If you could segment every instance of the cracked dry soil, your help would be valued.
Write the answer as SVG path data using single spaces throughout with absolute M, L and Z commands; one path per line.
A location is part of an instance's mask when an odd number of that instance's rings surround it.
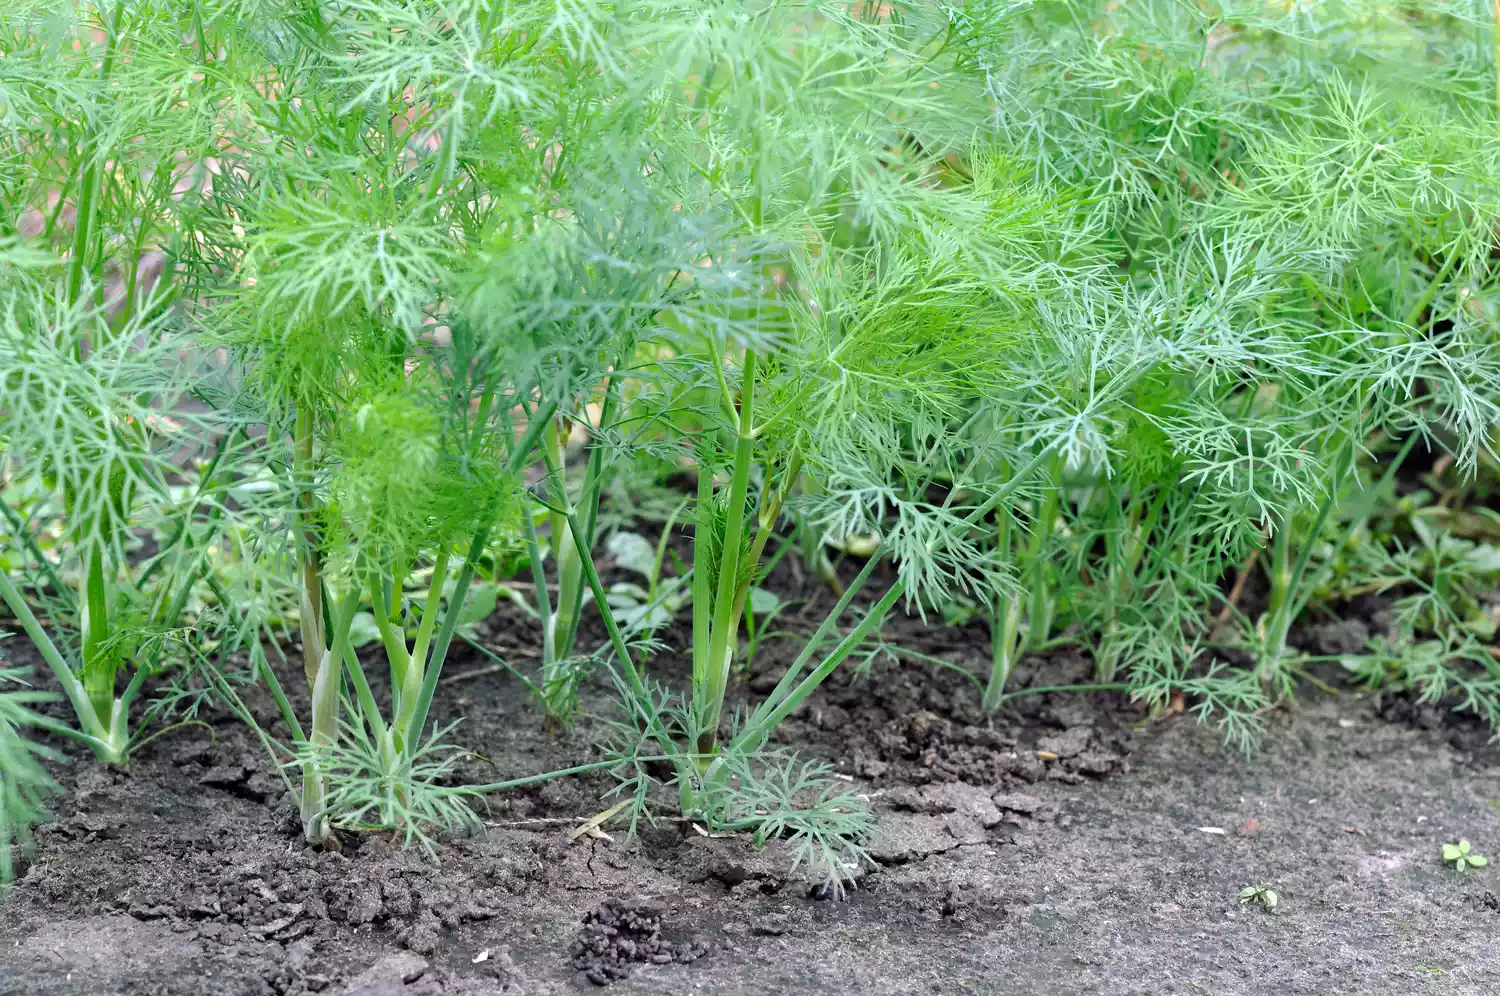
M 1181 715 L 1150 723 L 1116 696 L 1035 695 L 989 725 L 975 712 L 972 689 L 948 669 L 877 663 L 866 676 L 832 682 L 785 728 L 783 740 L 830 759 L 872 798 L 881 818 L 872 867 L 846 899 L 827 898 L 790 873 L 786 853 L 665 821 L 631 841 L 568 838 L 569 820 L 597 812 L 604 779 L 561 782 L 490 800 L 485 836 L 445 842 L 438 865 L 399 850 L 387 835 L 349 837 L 341 854 L 302 847 L 280 779 L 232 717 L 213 717 L 214 738 L 191 726 L 148 744 L 128 772 L 104 771 L 81 759 L 58 773 L 65 790 L 0 915 L 0 994 L 7 996 L 475 996 L 610 991 L 657 994 L 1259 994 L 1491 994 L 1500 991 L 1500 870 L 1457 875 L 1439 862 L 1441 843 L 1467 837 L 1479 853 L 1500 855 L 1500 756 L 1473 726 L 1399 699 L 1309 694 L 1297 709 L 1273 714 L 1262 750 L 1247 760 Z M 459 738 L 482 756 L 462 772 L 474 781 L 550 769 L 590 756 L 599 728 L 586 718 L 569 736 L 549 732 L 509 678 L 488 674 L 458 680 L 440 696 L 451 717 L 466 716 Z M 894 641 L 973 666 L 985 652 L 982 631 L 927 631 L 893 619 Z M 1027 661 L 1024 680 L 1038 687 L 1079 678 L 1088 662 L 1062 654 Z M 529 623 L 497 614 L 482 631 L 497 647 L 527 647 Z M 1276 913 L 1238 903 L 1240 888 L 1269 883 L 1282 897 Z M 745 683 L 752 693 L 785 662 L 768 652 Z M 463 656 L 450 665 L 455 676 L 479 666 Z M 585 707 L 606 707 L 594 688 Z

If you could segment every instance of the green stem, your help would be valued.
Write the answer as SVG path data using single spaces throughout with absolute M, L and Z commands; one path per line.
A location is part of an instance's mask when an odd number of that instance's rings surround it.
M 255 669 L 266 683 L 282 717 L 290 732 L 294 743 L 300 745 L 306 743 L 306 736 L 293 708 L 283 688 L 263 650 L 257 646 L 251 650 Z
M 592 551 L 597 534 L 597 520 L 604 475 L 604 461 L 605 445 L 602 436 L 613 425 L 621 387 L 617 373 L 624 365 L 630 347 L 626 347 L 617 357 L 611 373 L 606 382 L 603 402 L 597 432 L 590 435 L 589 453 L 580 501 L 583 511 L 584 536 L 588 548 Z M 559 651 L 566 657 L 573 653 L 581 615 L 583 586 L 575 583 L 572 606 L 570 610 L 570 624 Z
M 556 653 L 564 657 L 569 654 L 568 637 L 574 630 L 575 613 L 581 602 L 581 569 L 577 546 L 563 514 L 551 513 L 551 539 L 559 586 L 556 612 L 546 621 Z M 568 504 L 564 439 L 558 425 L 559 419 L 549 420 L 543 445 L 547 448 L 548 487 L 553 503 L 560 506 Z
M 376 743 L 386 744 L 388 730 L 377 702 L 374 697 L 360 661 L 352 644 L 346 641 L 343 654 L 344 668 L 354 686 L 357 700 L 367 726 Z
M 631 695 L 640 703 L 650 702 L 650 696 L 639 671 L 634 662 L 609 604 L 588 545 L 582 542 L 584 526 L 573 509 L 564 509 L 569 526 L 578 540 L 584 576 L 597 605 L 614 651 L 625 674 Z M 682 756 L 677 753 L 671 734 L 662 723 L 659 715 L 653 710 L 650 714 L 647 733 L 670 755 L 664 759 L 678 761 Z
M 369 587 L 373 616 L 385 650 L 390 670 L 393 700 L 398 710 L 411 668 L 411 656 L 406 645 L 404 632 L 401 626 L 392 620 L 387 602 L 387 596 L 377 575 L 372 572 Z
M 734 611 L 742 564 L 740 547 L 743 539 L 745 511 L 753 453 L 753 397 L 757 354 L 747 348 L 744 359 L 738 417 L 738 431 L 728 500 L 725 510 L 725 526 L 714 600 L 714 609 L 706 670 L 708 685 L 695 696 L 696 704 L 697 753 L 701 756 L 712 755 L 717 743 L 717 732 L 728 682 L 732 655 L 737 637 L 738 621 Z
M 973 685 L 978 692 L 983 692 L 984 684 L 971 670 L 955 662 L 898 645 L 891 644 L 886 646 L 886 650 L 912 660 L 928 663 L 949 670 L 958 674 Z
M 294 430 L 293 471 L 296 479 L 298 511 L 297 515 L 300 543 L 299 617 L 305 678 L 310 688 L 315 684 L 321 659 L 327 646 L 322 588 L 321 566 L 315 525 L 316 499 L 312 489 L 315 423 L 316 416 L 311 403 L 304 401 L 298 408 Z
M 551 601 L 546 582 L 545 572 L 541 559 L 541 552 L 529 507 L 522 512 L 523 530 L 526 539 L 537 609 L 543 624 L 543 656 L 542 669 L 544 681 L 551 675 L 559 660 L 556 644 Z
M 713 606 L 711 592 L 713 581 L 710 570 L 704 569 L 710 560 L 708 550 L 713 530 L 712 467 L 709 456 L 707 444 L 700 448 L 698 458 L 697 505 L 695 511 L 695 524 L 693 547 L 695 565 L 693 583 L 693 635 L 692 680 L 694 690 L 705 689 L 709 683 L 709 650 L 712 627 Z
M 982 706 L 985 712 L 992 713 L 999 708 L 1005 697 L 1005 688 L 1020 655 L 1020 638 L 1022 607 L 1022 595 L 1018 592 L 1007 597 L 1001 605 L 996 606 L 991 618 L 992 667 L 991 674 L 982 697 Z
M 805 678 L 801 676 L 813 654 L 866 580 L 881 557 L 878 549 L 870 558 L 773 691 L 749 719 L 730 748 L 739 751 L 753 744 L 752 750 L 764 743 L 779 722 L 797 708 L 873 629 L 881 623 L 889 610 L 905 592 L 905 583 L 898 580 L 869 612 L 859 626 Z M 1051 455 L 1053 447 L 1046 447 L 986 500 L 970 512 L 963 520 L 970 527 L 978 525 L 987 513 L 1023 484 L 1036 469 Z
M 759 749 L 768 740 L 771 733 L 785 718 L 797 709 L 870 633 L 880 625 L 891 608 L 905 592 L 904 582 L 897 580 L 886 592 L 861 621 L 819 665 L 814 669 L 772 709 L 758 725 L 748 725 L 731 746 L 738 753 L 749 753 Z
M 1030 603 L 1025 630 L 1025 647 L 1036 650 L 1050 635 L 1055 604 L 1047 557 L 1060 505 L 1062 460 L 1054 456 L 1050 485 L 1034 523 L 1027 555 L 1028 573 L 1030 577 Z
M 626 674 L 633 693 L 645 697 L 646 689 L 612 613 L 608 608 L 607 594 L 599 577 L 584 535 L 584 526 L 565 493 L 559 496 L 564 504 L 546 506 L 561 515 L 573 534 L 580 557 L 580 564 L 587 582 L 598 606 L 613 648 Z M 548 470 L 551 474 L 555 469 L 551 455 L 544 450 L 544 457 L 548 462 Z
M 539 704 L 546 706 L 546 698 L 542 688 L 514 666 L 487 647 L 470 637 L 460 633 L 458 638 L 482 656 L 492 661 L 518 681 L 535 697 Z
M 608 603 L 603 585 L 589 551 L 580 542 L 581 560 L 586 580 L 594 597 L 611 642 L 612 647 L 624 670 L 633 695 L 641 702 L 649 701 L 650 697 L 639 671 L 630 655 L 629 650 Z M 672 750 L 673 745 L 670 735 L 661 725 L 659 718 L 653 716 L 652 728 L 649 732 L 664 749 Z M 576 514 L 570 513 L 568 517 L 570 527 L 581 542 L 583 527 Z
M 85 273 L 89 270 L 90 244 L 94 241 L 103 171 L 98 149 L 90 147 L 95 139 L 90 137 L 79 151 L 84 159 L 80 181 L 80 196 L 75 222 L 74 238 L 71 247 L 66 293 L 69 306 L 76 306 L 82 294 Z M 113 8 L 110 26 L 107 31 L 99 75 L 101 86 L 106 83 L 113 70 L 126 4 L 123 0 L 117 0 Z
M 735 619 L 743 617 L 745 606 L 753 580 L 762 575 L 760 567 L 765 548 L 779 519 L 785 497 L 801 472 L 802 462 L 801 454 L 795 451 L 782 478 L 781 487 L 771 490 L 768 482 L 757 515 L 757 530 L 740 571 L 741 576 L 735 593 L 734 614 Z M 766 569 L 767 574 L 772 568 L 769 564 Z
M 6 572 L 0 570 L 0 596 L 51 670 L 73 708 L 85 736 L 94 748 L 100 760 L 106 763 L 118 763 L 120 758 L 106 756 L 110 749 L 108 731 L 100 721 L 82 683 L 78 679 L 10 579 Z
M 414 709 L 405 729 L 410 742 L 419 743 L 425 727 L 431 704 L 466 598 L 476 564 L 480 562 L 487 548 L 493 510 L 493 506 L 487 507 L 480 527 L 476 531 L 459 572 L 431 653 L 431 661 L 427 668 Z M 531 454 L 547 425 L 557 410 L 557 402 L 551 401 L 541 404 L 530 418 L 526 430 L 510 452 L 505 469 L 508 476 L 517 474 L 531 461 Z
M 822 645 L 872 573 L 879 558 L 878 553 L 867 560 L 861 570 L 846 588 L 814 634 L 807 640 L 798 656 L 789 667 L 778 684 L 756 710 L 746 724 L 746 728 L 764 726 L 770 713 L 781 704 L 800 680 L 817 649 Z
M 1260 646 L 1256 669 L 1257 675 L 1263 684 L 1270 684 L 1286 652 L 1286 639 L 1291 623 L 1294 568 L 1291 541 L 1297 506 L 1290 502 L 1273 538 L 1268 607 L 1260 622 Z M 1318 524 L 1325 522 L 1334 502 L 1337 484 L 1319 509 Z M 1307 535 L 1314 539 L 1321 531 L 1316 529 Z M 1311 542 L 1302 544 L 1305 548 L 1311 546 Z
M 409 725 L 414 715 L 425 679 L 428 650 L 440 608 L 443 588 L 446 581 L 449 558 L 447 550 L 441 550 L 436 556 L 426 601 L 423 608 L 400 698 L 400 706 L 394 725 L 399 739 L 398 747 L 404 748 L 416 742 Z
M 488 542 L 492 509 L 487 508 L 482 525 L 476 532 L 455 581 L 454 589 L 432 650 L 431 659 L 416 710 L 413 715 L 410 732 L 420 738 L 433 695 L 464 605 L 475 565 L 483 558 Z M 558 405 L 555 401 L 543 403 L 533 415 L 525 431 L 512 449 L 505 468 L 507 475 L 517 475 L 530 460 L 530 455 L 547 423 L 556 411 Z
M 451 790 L 453 795 L 478 795 L 519 789 L 569 776 L 617 767 L 629 761 L 639 763 L 680 761 L 683 756 L 675 754 L 620 758 L 588 763 L 571 767 L 496 783 L 465 786 Z
M 491 530 L 486 516 L 486 524 L 477 530 L 455 581 L 454 589 L 432 650 L 431 660 L 419 689 L 415 705 L 405 727 L 408 742 L 418 743 L 425 726 L 431 703 L 451 643 L 473 574 L 473 565 L 483 557 Z
M 334 622 L 332 643 L 321 655 L 312 686 L 312 725 L 309 743 L 313 748 L 330 747 L 337 741 L 339 707 L 344 654 L 350 628 L 360 600 L 358 587 L 351 587 L 339 604 Z M 327 788 L 325 774 L 316 760 L 312 760 L 304 769 L 301 811 L 305 838 L 309 843 L 318 844 L 326 840 L 331 832 L 326 810 Z
M 1441 285 L 1456 264 L 1459 254 L 1459 242 L 1455 242 L 1445 261 L 1404 318 L 1402 323 L 1409 327 L 1414 327 L 1435 296 Z
M 116 666 L 115 656 L 108 649 L 109 628 L 107 588 L 104 573 L 104 558 L 100 539 L 94 538 L 88 541 L 87 566 L 83 597 L 80 601 L 83 608 L 81 623 L 81 667 L 84 684 L 96 714 L 102 724 L 107 723 L 112 712 Z
M 1349 522 L 1335 544 L 1335 550 L 1344 548 L 1372 509 L 1380 494 L 1394 479 L 1397 472 L 1421 437 L 1420 433 L 1412 433 L 1390 461 L 1380 479 L 1364 493 L 1363 499 L 1355 504 Z M 1305 608 L 1315 589 L 1322 585 L 1332 567 L 1331 560 L 1322 564 L 1307 584 L 1300 582 L 1308 566 L 1310 547 L 1298 565 L 1297 578 L 1297 587 L 1300 593 L 1293 607 L 1293 617 L 1299 616 Z

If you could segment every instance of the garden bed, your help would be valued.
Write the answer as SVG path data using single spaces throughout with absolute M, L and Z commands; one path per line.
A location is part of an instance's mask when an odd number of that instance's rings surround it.
M 1500 844 L 1500 374 L 1500 6 L 1440 2 L 1264 3 L 765 0 L 342 0 L 39 2 L 0 17 L 0 806 L 0 993 L 400 994 L 635 992 L 1500 992 L 1491 857 Z
M 831 758 L 874 801 L 881 828 L 869 848 L 876 863 L 843 900 L 810 889 L 775 843 L 760 852 L 744 837 L 709 838 L 690 825 L 663 821 L 631 841 L 573 834 L 608 783 L 587 777 L 489 798 L 484 837 L 446 841 L 435 865 L 382 835 L 343 838 L 342 853 L 307 848 L 293 806 L 253 738 L 229 715 L 166 735 L 140 750 L 127 774 L 79 762 L 66 771 L 65 792 L 0 917 L 0 991 L 36 994 L 468 994 L 589 992 L 602 980 L 625 992 L 762 993 L 1093 992 L 1483 993 L 1500 986 L 1500 905 L 1485 870 L 1461 876 L 1440 863 L 1441 843 L 1467 837 L 1482 854 L 1500 842 L 1500 757 L 1478 726 L 1407 700 L 1307 690 L 1297 706 L 1277 712 L 1253 758 L 1230 751 L 1186 714 L 1152 721 L 1113 694 L 1022 697 L 990 725 L 974 714 L 961 676 L 933 665 L 876 661 L 867 676 L 831 681 L 784 731 L 784 739 Z M 445 709 L 465 716 L 461 740 L 485 759 L 464 769 L 475 781 L 553 769 L 588 755 L 599 726 L 586 716 L 570 734 L 549 733 L 519 684 L 464 653 L 454 663 Z M 899 617 L 886 629 L 892 643 L 961 662 L 984 655 L 981 635 L 912 626 Z M 1065 683 L 1082 663 L 1064 653 L 1029 660 L 1026 683 Z M 526 624 L 503 610 L 480 631 L 503 652 L 524 648 Z M 1263 883 L 1279 893 L 1276 912 L 1239 902 L 1240 889 Z M 583 697 L 589 711 L 609 707 L 597 682 Z

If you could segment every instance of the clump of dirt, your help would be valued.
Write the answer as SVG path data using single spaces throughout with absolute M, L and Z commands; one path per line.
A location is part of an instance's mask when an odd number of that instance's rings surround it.
M 1442 734 L 1453 748 L 1467 756 L 1472 766 L 1483 768 L 1500 765 L 1500 744 L 1495 743 L 1495 732 L 1476 714 L 1461 709 L 1461 698 L 1451 695 L 1438 702 L 1422 702 L 1415 691 L 1381 693 L 1378 698 L 1377 714 L 1384 720 Z
M 854 773 L 871 779 L 916 784 L 963 781 L 999 787 L 1050 780 L 1071 784 L 1128 770 L 1126 739 L 1120 732 L 1085 723 L 1054 729 L 1033 729 L 1020 736 L 977 725 L 966 725 L 925 710 L 887 721 L 869 735 L 868 746 L 854 750 Z
M 697 960 L 708 952 L 707 944 L 698 939 L 673 943 L 661 936 L 663 909 L 643 900 L 627 901 L 611 897 L 585 916 L 580 934 L 572 949 L 573 965 L 597 986 L 606 986 L 628 977 L 638 964 L 687 964 Z

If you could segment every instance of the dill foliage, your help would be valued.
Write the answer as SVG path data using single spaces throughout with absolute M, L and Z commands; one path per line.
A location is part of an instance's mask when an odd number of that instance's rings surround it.
M 1460 0 L 1268 2 L 690 0 L 219 0 L 80 3 L 24 0 L 0 13 L 0 378 L 6 603 L 53 673 L 99 759 L 122 764 L 135 743 L 128 720 L 149 675 L 173 673 L 147 718 L 191 717 L 214 697 L 248 720 L 236 690 L 253 677 L 271 690 L 283 729 L 257 733 L 299 789 L 305 836 L 389 826 L 426 845 L 431 826 L 471 826 L 447 726 L 430 729 L 445 658 L 520 564 L 533 588 L 513 601 L 542 620 L 541 674 L 523 679 L 555 721 L 573 717 L 580 684 L 608 670 L 621 699 L 608 760 L 629 825 L 667 804 L 713 828 L 788 838 L 815 875 L 841 888 L 858 870 L 870 813 L 822 767 L 773 745 L 778 725 L 851 657 L 867 654 L 889 612 L 986 618 L 992 647 L 982 707 L 1000 711 L 1025 654 L 1073 642 L 1093 654 L 1097 682 L 1162 709 L 1179 695 L 1243 747 L 1308 663 L 1292 632 L 1309 610 L 1362 590 L 1396 598 L 1393 629 L 1341 660 L 1356 677 L 1500 718 L 1500 679 L 1479 594 L 1500 572 L 1483 528 L 1455 537 L 1409 495 L 1419 468 L 1441 465 L 1478 496 L 1500 421 L 1496 219 L 1500 211 L 1500 79 L 1490 6 Z M 646 606 L 606 589 L 594 556 L 611 523 L 600 498 L 685 469 L 697 491 L 678 507 L 694 538 L 690 562 L 663 584 L 666 538 L 656 551 Z M 791 549 L 842 595 L 765 699 L 727 709 L 759 581 Z M 0 842 L 35 815 L 44 786 L 28 693 L 6 692 L 0 722 Z M 692 687 L 671 691 L 645 672 L 649 653 L 688 655 Z M 866 538 L 870 555 L 854 580 L 836 578 L 825 551 Z M 667 648 L 654 634 L 690 605 L 692 645 Z M 604 645 L 583 647 L 586 615 L 604 624 Z

